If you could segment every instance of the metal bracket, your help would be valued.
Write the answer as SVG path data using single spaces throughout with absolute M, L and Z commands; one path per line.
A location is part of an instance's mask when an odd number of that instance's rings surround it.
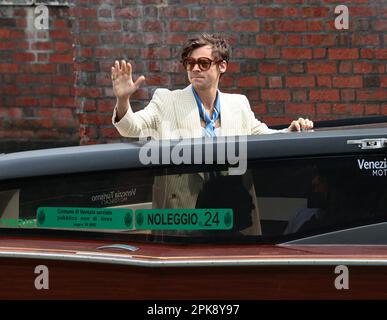
M 119 249 L 127 251 L 136 251 L 140 248 L 137 247 L 123 244 L 115 244 L 111 245 L 108 245 L 95 248 L 99 250 L 108 249 Z
M 376 149 L 385 148 L 387 143 L 387 139 L 385 138 L 377 138 L 373 139 L 369 139 L 351 140 L 347 140 L 347 144 L 358 144 L 359 147 L 364 150 L 365 149 Z

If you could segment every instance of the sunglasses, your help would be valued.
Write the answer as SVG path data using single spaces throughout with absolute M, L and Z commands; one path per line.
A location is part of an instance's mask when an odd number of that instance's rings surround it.
M 209 70 L 213 62 L 214 63 L 218 63 L 219 61 L 210 59 L 205 57 L 201 57 L 197 59 L 191 58 L 187 58 L 182 61 L 184 68 L 188 71 L 192 71 L 196 64 L 198 64 L 199 68 L 201 71 L 205 71 Z

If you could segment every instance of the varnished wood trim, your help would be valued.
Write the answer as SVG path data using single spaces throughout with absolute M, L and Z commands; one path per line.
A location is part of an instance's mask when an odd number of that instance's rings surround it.
M 259 258 L 251 259 L 241 258 L 235 259 L 231 258 L 227 259 L 187 259 L 180 259 L 170 258 L 169 260 L 159 259 L 156 257 L 146 258 L 124 254 L 89 252 L 77 252 L 74 254 L 16 251 L 7 250 L 9 251 L 0 251 L 0 258 L 41 259 L 88 262 L 97 263 L 115 264 L 136 266 L 143 267 L 201 267 L 238 266 L 282 266 L 286 265 L 293 266 L 349 265 L 356 266 L 387 266 L 387 259 L 382 259 L 378 258 L 372 259 L 346 258 Z

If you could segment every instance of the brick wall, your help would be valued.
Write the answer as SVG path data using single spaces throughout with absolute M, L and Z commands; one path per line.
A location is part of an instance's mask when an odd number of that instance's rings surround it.
M 111 89 L 110 69 L 115 60 L 124 58 L 133 62 L 135 77 L 144 74 L 147 80 L 133 99 L 134 110 L 138 110 L 145 106 L 157 87 L 182 88 L 188 84 L 187 77 L 178 62 L 181 45 L 187 36 L 204 31 L 225 33 L 233 45 L 232 59 L 227 72 L 221 80 L 221 90 L 246 94 L 256 115 L 270 125 L 289 122 L 295 116 L 305 116 L 315 119 L 328 119 L 355 116 L 386 114 L 387 88 L 386 68 L 387 54 L 387 3 L 382 0 L 133 0 L 74 0 L 74 5 L 67 9 L 52 9 L 56 16 L 51 18 L 54 29 L 47 32 L 51 41 L 41 45 L 35 35 L 31 38 L 25 34 L 25 9 L 12 8 L 19 14 L 5 19 L 0 15 L 0 36 L 9 45 L 0 44 L 0 64 L 1 80 L 6 82 L 6 88 L 2 84 L 0 113 L 3 117 L 0 134 L 20 138 L 26 130 L 32 139 L 54 138 L 58 141 L 78 141 L 82 144 L 111 142 L 121 140 L 111 122 L 111 114 L 115 100 Z M 334 8 L 342 3 L 349 7 L 349 30 L 336 30 Z M 73 65 L 70 42 L 75 44 Z M 40 49 L 46 61 L 39 61 Z M 74 68 L 76 77 L 71 77 Z
M 28 6 L 0 6 L 0 148 L 0 152 L 7 152 L 26 149 L 79 144 L 78 126 L 79 127 L 74 100 L 74 76 L 72 36 L 72 21 L 69 15 L 69 9 L 64 7 L 50 7 L 50 21 L 48 30 L 39 30 L 34 27 L 33 20 L 35 16 L 34 7 Z

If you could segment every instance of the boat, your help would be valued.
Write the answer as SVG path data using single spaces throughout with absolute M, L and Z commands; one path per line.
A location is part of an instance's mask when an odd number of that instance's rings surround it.
M 247 299 L 383 299 L 387 298 L 387 142 L 386 116 L 376 118 L 316 122 L 313 132 L 203 139 L 160 141 L 145 139 L 133 142 L 56 148 L 0 154 L 0 299 L 128 299 L 133 300 L 194 299 Z

